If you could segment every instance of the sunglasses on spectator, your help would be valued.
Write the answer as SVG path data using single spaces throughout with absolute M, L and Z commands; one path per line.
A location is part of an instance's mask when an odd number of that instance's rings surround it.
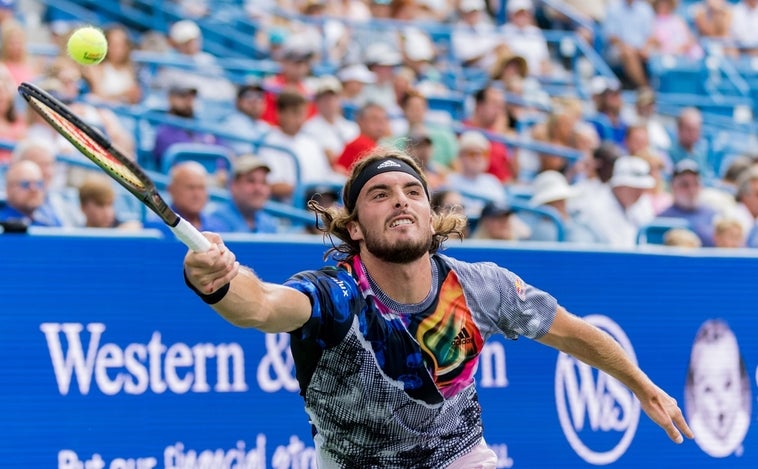
M 19 188 L 26 190 L 34 189 L 35 190 L 40 190 L 44 188 L 44 180 L 22 180 L 15 183 Z

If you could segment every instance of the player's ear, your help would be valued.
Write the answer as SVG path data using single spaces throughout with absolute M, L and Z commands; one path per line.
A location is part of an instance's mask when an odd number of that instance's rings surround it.
M 360 225 L 357 221 L 354 220 L 347 223 L 346 228 L 350 237 L 354 241 L 358 241 L 363 240 L 363 234 Z

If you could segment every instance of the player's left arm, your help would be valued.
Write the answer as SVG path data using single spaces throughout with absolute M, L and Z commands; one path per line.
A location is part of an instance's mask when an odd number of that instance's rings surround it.
M 683 441 L 682 432 L 688 439 L 694 436 L 674 398 L 661 389 L 631 360 L 623 349 L 610 335 L 559 306 L 554 320 L 548 332 L 537 340 L 541 343 L 555 348 L 614 377 L 626 386 L 637 396 L 645 413 L 655 422 L 662 427 L 674 442 L 679 443 Z

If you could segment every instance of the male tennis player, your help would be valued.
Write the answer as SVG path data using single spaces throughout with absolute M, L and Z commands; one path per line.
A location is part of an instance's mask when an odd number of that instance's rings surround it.
M 477 359 L 487 338 L 499 332 L 512 340 L 523 335 L 563 351 L 617 378 L 635 393 L 646 413 L 677 443 L 693 436 L 675 400 L 654 384 L 629 358 L 610 336 L 560 307 L 552 296 L 529 285 L 509 271 L 492 263 L 467 263 L 436 253 L 442 242 L 462 228 L 465 220 L 455 213 L 436 215 L 431 210 L 426 181 L 415 162 L 400 152 L 380 149 L 357 162 L 344 188 L 344 208 L 327 209 L 311 204 L 322 218 L 326 232 L 342 241 L 334 250 L 340 262 L 336 267 L 298 273 L 282 285 L 266 283 L 238 263 L 217 234 L 205 234 L 214 244 L 209 252 L 187 254 L 184 265 L 187 284 L 230 323 L 269 332 L 289 331 L 297 376 L 314 431 L 320 468 L 422 468 L 496 468 L 496 455 L 483 443 L 481 413 L 474 382 Z

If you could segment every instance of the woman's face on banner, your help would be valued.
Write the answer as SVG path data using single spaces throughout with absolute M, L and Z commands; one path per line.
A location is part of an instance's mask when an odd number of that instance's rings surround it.
M 698 409 L 708 427 L 719 438 L 726 438 L 742 405 L 741 379 L 740 374 L 739 353 L 735 339 L 730 336 L 716 342 L 701 345 L 699 360 L 694 375 L 694 394 Z

